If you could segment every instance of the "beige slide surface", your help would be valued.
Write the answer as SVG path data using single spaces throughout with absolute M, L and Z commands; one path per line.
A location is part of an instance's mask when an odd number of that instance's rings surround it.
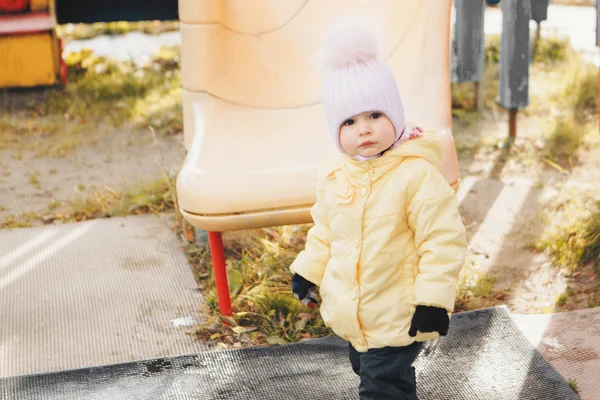
M 214 231 L 225 231 L 277 225 L 310 222 L 309 209 L 314 202 L 317 164 L 334 151 L 320 102 L 322 75 L 314 61 L 325 31 L 331 21 L 348 14 L 359 14 L 376 23 L 381 35 L 380 54 L 394 72 L 400 87 L 407 120 L 431 129 L 441 130 L 451 125 L 449 68 L 450 0 L 382 0 L 370 1 L 348 0 L 257 0 L 250 2 L 242 0 L 180 0 L 184 130 L 187 155 L 177 180 L 179 206 L 187 220 L 199 228 Z

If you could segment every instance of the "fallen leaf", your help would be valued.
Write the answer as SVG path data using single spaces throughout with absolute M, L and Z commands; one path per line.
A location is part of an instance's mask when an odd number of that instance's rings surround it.
M 195 231 L 192 229 L 186 229 L 184 232 L 184 236 L 187 241 L 191 243 L 193 243 L 195 240 Z
M 254 326 L 236 326 L 232 328 L 231 329 L 237 334 L 241 334 L 255 331 L 258 329 Z
M 239 335 L 246 332 L 246 328 L 241 326 L 236 326 L 231 328 L 233 332 L 234 332 Z
M 286 344 L 287 342 L 282 338 L 278 336 L 270 336 L 266 338 L 267 343 L 274 345 L 275 344 Z
M 302 318 L 301 318 L 297 321 L 296 321 L 294 325 L 295 329 L 299 331 L 304 330 L 309 319 L 310 318 L 304 317 Z
M 227 271 L 229 285 L 231 294 L 235 294 L 241 289 L 243 281 L 242 275 L 240 271 L 232 269 L 232 270 Z

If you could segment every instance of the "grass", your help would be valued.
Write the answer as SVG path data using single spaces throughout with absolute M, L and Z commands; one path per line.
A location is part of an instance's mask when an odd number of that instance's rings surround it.
M 219 324 L 218 310 L 210 257 L 207 247 L 190 243 L 186 251 L 194 269 L 196 278 L 207 295 L 206 309 L 212 316 L 213 322 L 198 328 L 194 333 L 204 339 L 215 340 L 226 345 L 294 342 L 307 338 L 331 334 L 322 321 L 318 311 L 309 309 L 296 299 L 291 292 L 291 275 L 288 268 L 304 245 L 308 226 L 288 226 L 249 231 L 233 232 L 224 234 L 230 290 L 232 298 L 233 318 L 225 318 L 230 326 Z
M 589 263 L 600 266 L 600 201 L 595 202 L 575 188 L 563 200 L 551 205 L 546 211 L 552 215 L 552 222 L 535 244 L 535 248 L 540 251 L 547 251 L 552 257 L 555 264 L 573 271 Z
M 163 178 L 153 182 L 139 185 L 128 190 L 120 191 L 107 187 L 101 189 L 87 196 L 61 202 L 53 200 L 48 203 L 48 212 L 44 214 L 34 213 L 28 213 L 17 216 L 9 216 L 0 221 L 0 228 L 30 227 L 34 225 L 45 224 L 56 221 L 65 222 L 75 222 L 94 219 L 153 213 L 162 213 L 173 212 L 176 208 L 175 192 L 173 178 Z
M 576 380 L 577 379 L 570 378 L 567 382 L 569 386 L 575 393 L 579 393 L 579 389 L 578 384 Z
M 151 125 L 153 121 L 148 119 L 145 110 L 155 104 L 157 97 L 180 99 L 181 80 L 179 62 L 179 46 L 161 48 L 146 65 L 139 66 L 131 62 L 118 62 L 94 55 L 88 51 L 84 51 L 70 54 L 66 61 L 69 66 L 70 75 L 74 77 L 74 83 L 66 86 L 66 92 L 54 92 L 55 96 L 49 96 L 49 104 L 45 111 L 49 113 L 65 113 L 72 116 L 97 117 L 107 115 L 113 124 L 121 124 L 130 118 L 142 124 Z
M 577 123 L 572 118 L 566 117 L 559 117 L 556 122 L 554 128 L 546 142 L 545 149 L 546 157 L 555 162 L 565 161 L 572 165 L 571 159 L 578 154 L 577 152 L 584 140 L 586 129 Z
M 68 66 L 69 83 L 64 87 L 19 91 L 5 91 L 0 97 L 0 150 L 19 148 L 22 159 L 23 152 L 31 151 L 35 157 L 64 157 L 77 148 L 84 145 L 93 145 L 98 139 L 96 132 L 101 131 L 105 134 L 112 129 L 153 127 L 159 135 L 172 135 L 182 132 L 181 95 L 181 79 L 179 61 L 179 47 L 162 47 L 146 65 L 137 65 L 132 62 L 118 62 L 97 56 L 87 50 L 67 55 L 66 62 Z
M 501 304 L 506 296 L 505 292 L 494 289 L 495 278 L 482 274 L 471 272 L 467 267 L 461 275 L 458 286 L 457 297 L 455 303 L 455 312 L 467 311 L 472 310 L 490 307 Z
M 112 22 L 101 22 L 90 24 L 66 24 L 57 26 L 57 33 L 60 38 L 65 39 L 89 39 L 101 35 L 120 35 L 135 31 L 150 34 L 158 34 L 170 31 L 175 31 L 179 29 L 179 21 L 140 21 L 136 22 L 118 21 Z
M 545 252 L 551 257 L 553 264 L 564 269 L 570 278 L 566 291 L 557 298 L 556 303 L 557 309 L 564 310 L 600 306 L 600 199 L 599 193 L 587 193 L 579 188 L 566 187 L 559 201 L 550 202 L 544 210 L 548 223 L 547 227 L 535 243 L 534 249 L 540 252 Z
M 563 97 L 567 102 L 567 107 L 573 110 L 575 119 L 580 123 L 592 120 L 596 115 L 598 107 L 598 71 L 591 65 L 587 64 L 579 68 L 575 68 L 563 93 Z
M 41 186 L 40 182 L 38 178 L 38 173 L 30 173 L 29 176 L 28 182 L 33 186 L 39 189 Z

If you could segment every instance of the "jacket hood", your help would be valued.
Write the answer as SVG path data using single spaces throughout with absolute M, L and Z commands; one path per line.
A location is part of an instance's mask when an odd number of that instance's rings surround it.
M 319 176 L 326 177 L 337 170 L 344 170 L 353 173 L 360 173 L 360 171 L 364 171 L 381 168 L 386 170 L 401 163 L 405 158 L 414 157 L 422 158 L 436 167 L 439 171 L 443 173 L 442 145 L 434 132 L 426 132 L 423 136 L 406 141 L 397 147 L 388 151 L 381 156 L 375 159 L 363 161 L 357 160 L 348 155 L 340 154 L 321 165 Z
M 396 148 L 389 151 L 388 154 L 384 154 L 384 156 L 399 157 L 418 157 L 424 159 L 436 167 L 441 173 L 443 164 L 442 159 L 443 152 L 441 143 L 435 134 L 431 132 L 427 132 L 421 137 L 407 141 Z

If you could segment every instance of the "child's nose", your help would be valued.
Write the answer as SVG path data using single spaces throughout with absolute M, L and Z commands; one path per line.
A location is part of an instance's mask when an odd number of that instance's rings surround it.
M 370 134 L 371 132 L 371 127 L 369 123 L 365 121 L 361 121 L 360 124 L 359 129 L 359 133 L 361 136 Z

